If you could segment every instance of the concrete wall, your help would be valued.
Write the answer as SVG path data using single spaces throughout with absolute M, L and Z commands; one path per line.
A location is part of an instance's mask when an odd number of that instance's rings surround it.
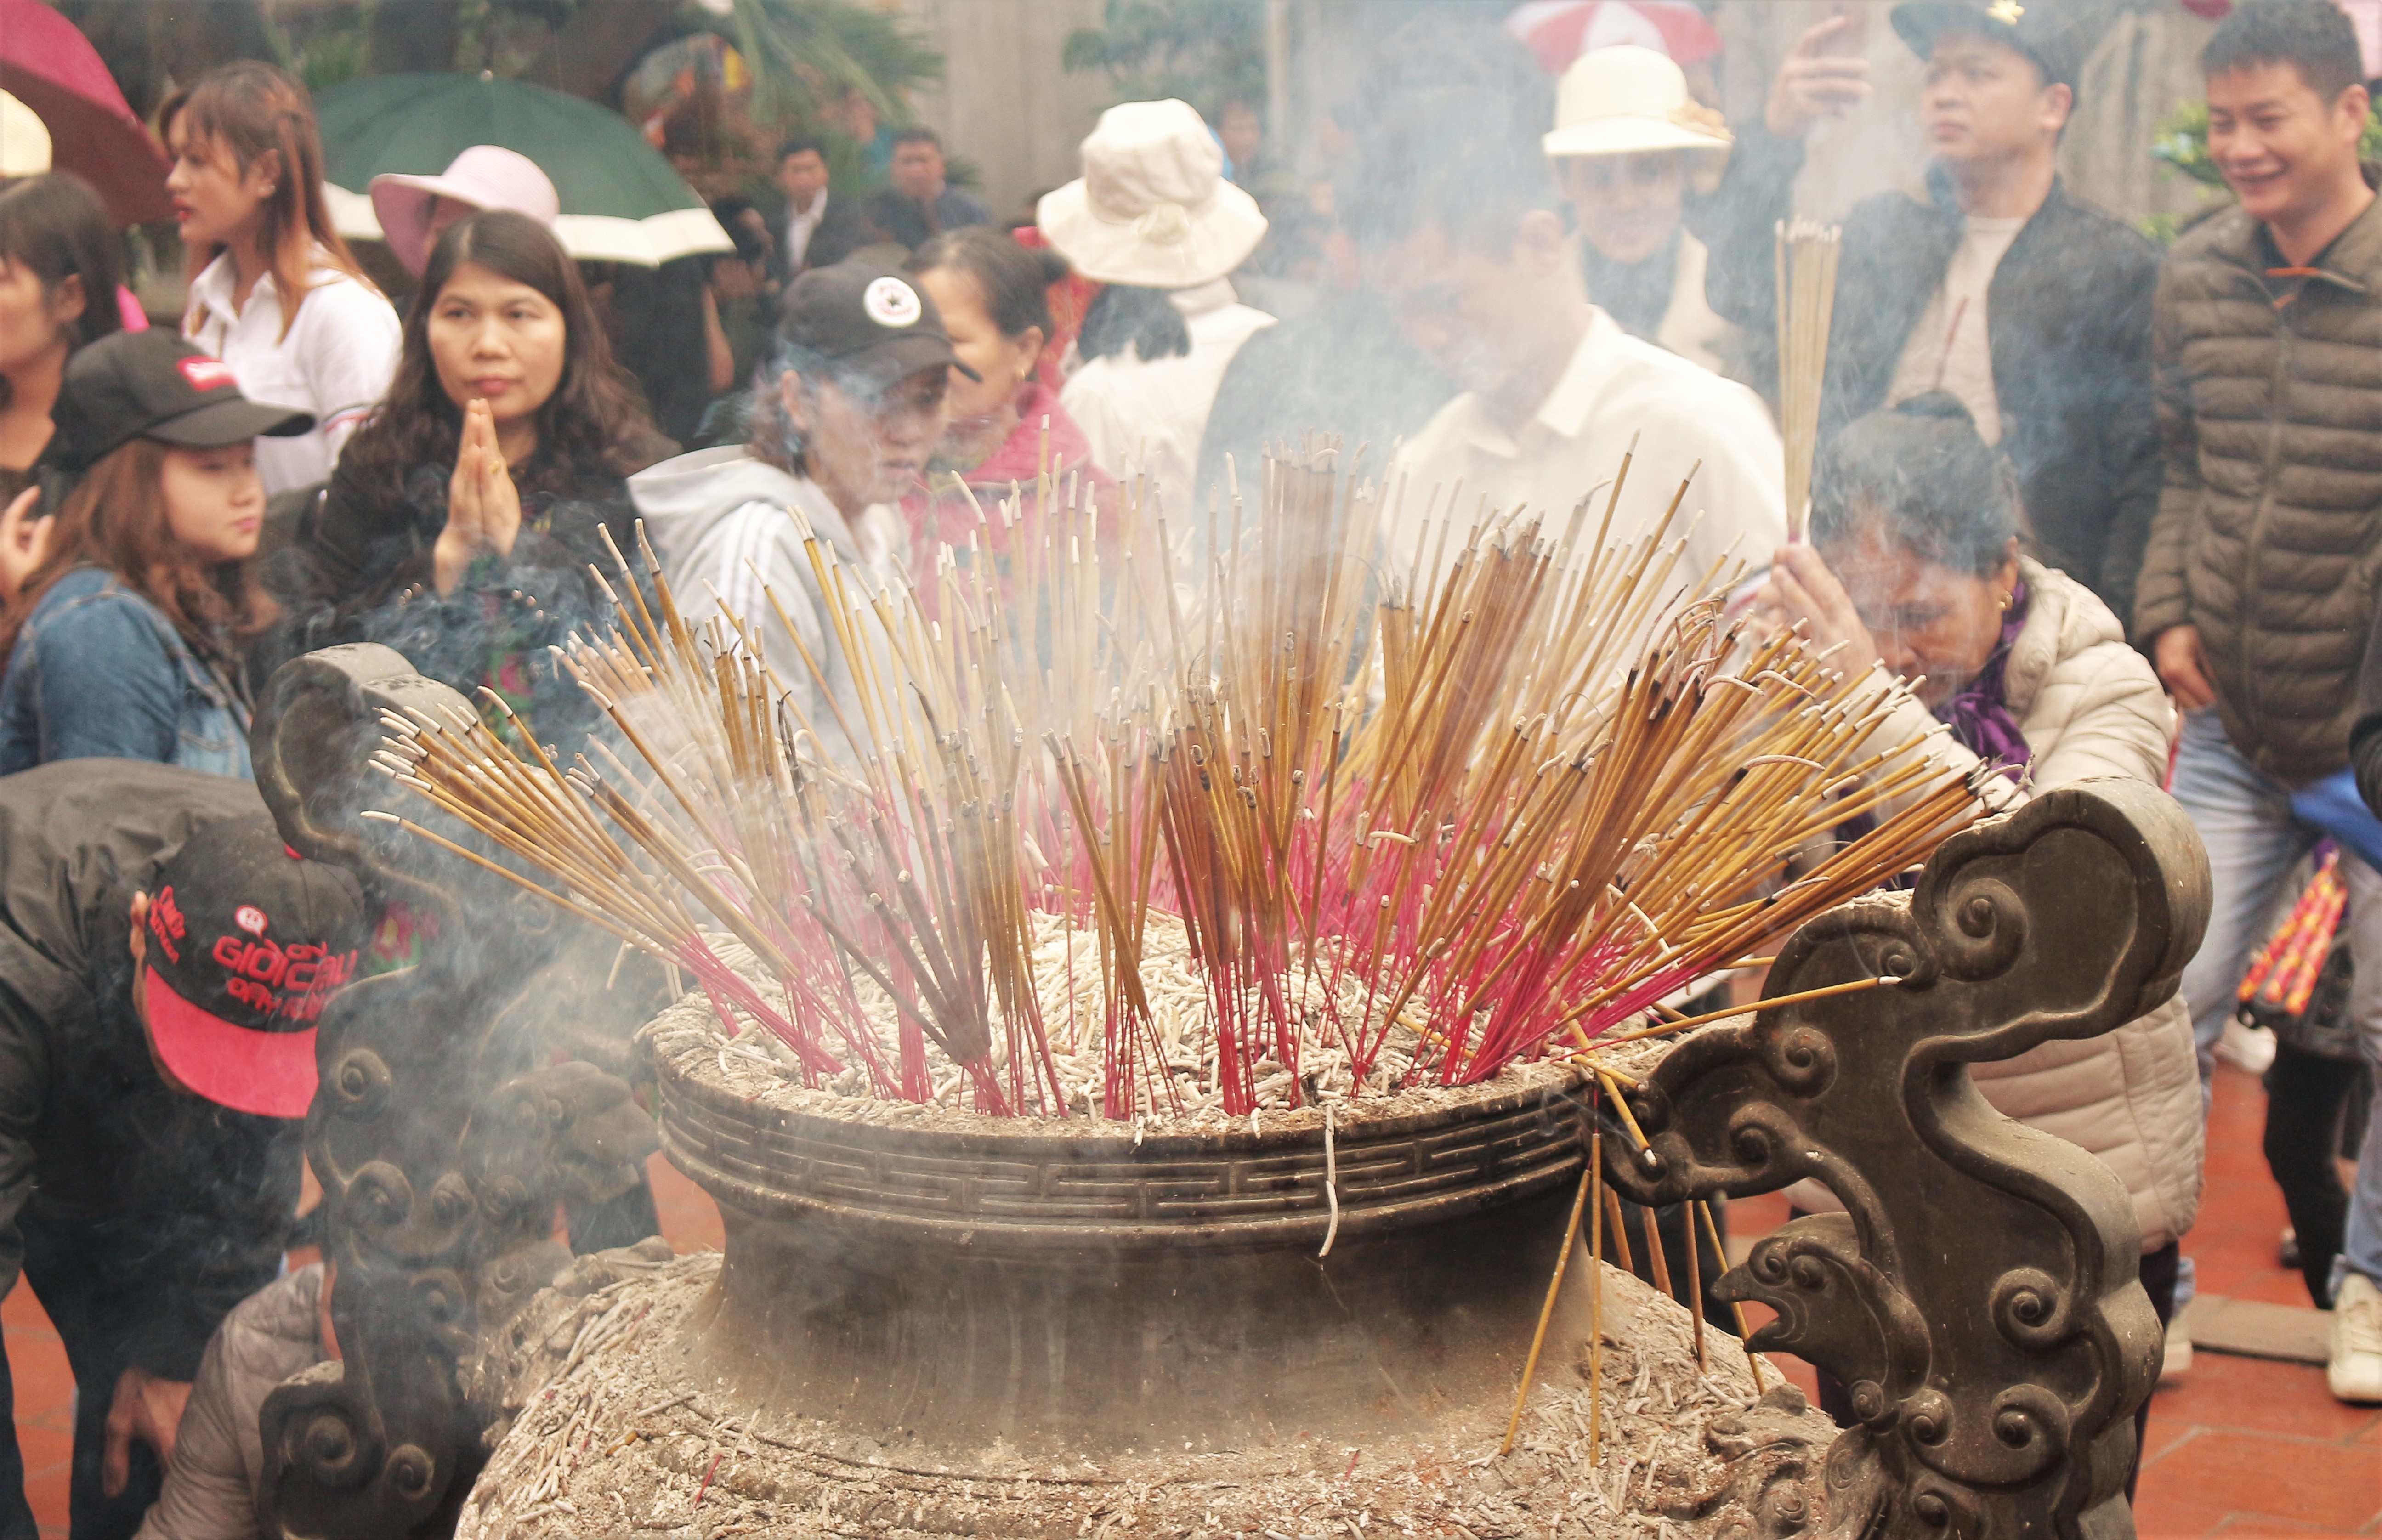
M 1025 206 L 1031 197 L 1078 176 L 1078 146 L 1111 97 L 1104 74 L 1068 75 L 1060 65 L 1067 33 L 1101 20 L 1102 0 L 900 0 L 899 7 L 913 17 L 947 57 L 947 76 L 939 87 L 918 94 L 920 116 L 944 134 L 952 152 L 973 160 L 984 172 L 984 196 L 998 217 L 1005 221 Z
M 1112 92 L 1105 75 L 1068 75 L 1059 64 L 1067 32 L 1100 21 L 1102 0 L 877 0 L 914 16 L 949 59 L 946 80 L 919 98 L 920 112 L 984 170 L 988 202 L 1006 219 L 1031 197 L 1077 175 L 1076 148 Z M 2077 111 L 2063 149 L 2063 169 L 2078 193 L 2125 219 L 2190 210 L 2201 201 L 2198 189 L 2152 162 L 2147 151 L 2158 121 L 2201 89 L 2195 58 L 2211 28 L 2172 0 L 2040 0 L 2071 6 L 2091 39 Z M 1721 0 L 1714 17 L 1729 46 L 1720 85 L 1731 121 L 1757 121 L 1779 59 L 1823 8 L 1862 11 L 1876 95 L 1851 117 L 1823 123 L 1811 135 L 1810 158 L 1796 189 L 1799 213 L 1837 219 L 1860 199 L 1891 187 L 1917 187 L 1922 164 L 1917 128 L 1918 63 L 1886 20 L 1892 0 Z M 1288 148 L 1295 153 L 1320 104 L 1344 89 L 1367 45 L 1422 6 L 1408 0 L 1288 0 L 1282 21 L 1290 47 Z M 1484 18 L 1504 14 L 1498 0 L 1481 0 Z

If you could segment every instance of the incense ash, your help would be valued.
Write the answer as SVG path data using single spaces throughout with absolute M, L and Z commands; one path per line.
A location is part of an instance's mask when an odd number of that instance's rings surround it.
M 1297 966 L 1287 983 L 1303 1005 L 1295 1013 L 1297 1072 L 1269 1057 L 1253 1066 L 1252 1115 L 1386 1096 L 1397 1091 L 1412 1070 L 1423 1030 L 1419 1012 L 1412 1008 L 1385 1033 L 1387 1045 L 1359 1084 L 1345 1042 L 1329 1029 L 1332 1021 L 1356 1021 L 1372 1029 L 1386 1000 L 1367 1001 L 1363 981 L 1327 953 L 1311 972 Z M 1140 975 L 1167 1082 L 1145 1076 L 1127 1116 L 1136 1127 L 1153 1131 L 1216 1124 L 1229 1118 L 1222 1094 L 1222 1047 L 1208 984 L 1192 958 L 1188 930 L 1172 915 L 1153 914 L 1145 936 Z M 1102 1045 L 1106 992 L 1097 934 L 1055 913 L 1035 914 L 1032 980 L 1038 1020 L 1050 1026 L 1050 1057 L 1070 1116 L 1101 1118 L 1107 1076 Z M 804 1061 L 755 1017 L 735 1015 L 739 1032 L 730 1036 L 725 1021 L 698 991 L 657 1024 L 657 1034 L 691 1030 L 717 1046 L 723 1080 L 742 1091 L 756 1079 L 766 1085 L 805 1086 Z M 869 981 L 856 989 L 863 1021 L 888 1059 L 899 1053 L 901 1017 L 892 999 Z M 754 982 L 758 992 L 783 1014 L 793 1008 L 750 952 L 731 939 L 714 944 L 722 961 Z M 927 1106 L 953 1112 L 974 1110 L 968 1078 L 958 1066 L 935 1065 Z M 815 1088 L 839 1096 L 867 1097 L 872 1090 L 863 1070 L 850 1067 Z M 1004 1046 L 1013 1034 L 996 1003 L 992 1060 L 996 1078 L 1007 1077 Z M 1332 1010 L 1323 1009 L 1322 996 L 1336 989 Z

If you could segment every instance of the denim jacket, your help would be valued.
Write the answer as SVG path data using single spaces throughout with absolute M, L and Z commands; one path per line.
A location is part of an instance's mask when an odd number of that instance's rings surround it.
M 0 776 L 65 758 L 100 757 L 147 760 L 244 779 L 252 774 L 248 744 L 249 707 L 225 672 L 196 655 L 160 610 L 107 569 L 82 566 L 61 578 L 44 594 L 19 633 L 0 685 Z

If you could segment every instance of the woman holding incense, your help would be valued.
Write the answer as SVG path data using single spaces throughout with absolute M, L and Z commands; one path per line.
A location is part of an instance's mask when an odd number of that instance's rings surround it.
M 1799 622 L 1842 668 L 1913 680 L 1916 688 L 1877 730 L 1883 746 L 1948 727 L 1939 751 L 1949 776 L 1996 771 L 1986 801 L 2006 808 L 2037 791 L 2092 776 L 2125 776 L 2161 785 L 2174 718 L 2162 687 L 2107 607 L 2079 581 L 2024 555 L 2025 522 L 2011 466 L 1983 440 L 1958 398 L 1935 392 L 1855 422 L 1823 449 L 1815 475 L 1811 544 L 1780 548 L 1760 603 L 1778 624 Z M 2142 1281 L 2164 1324 L 2172 1305 L 2179 1241 L 2194 1218 L 2201 1185 L 2203 1114 L 2189 1014 L 2180 996 L 2097 1039 L 2049 1042 L 2013 1059 L 1971 1067 L 1980 1092 L 2002 1113 L 2093 1151 L 2132 1195 L 2143 1237 Z M 1808 1182 L 1791 1194 L 1803 1209 L 1838 1206 Z
M 374 640 L 398 648 L 424 673 L 473 696 L 485 684 L 531 717 L 546 742 L 593 724 L 595 709 L 546 651 L 573 631 L 609 626 L 612 609 L 587 569 L 616 570 L 604 536 L 633 557 L 635 538 L 625 478 L 676 448 L 650 428 L 613 360 L 575 265 L 545 225 L 515 212 L 485 210 L 452 225 L 436 245 L 404 328 L 396 377 L 387 396 L 347 446 L 329 484 L 301 529 L 289 582 L 293 620 L 282 646 L 291 654 L 343 641 Z
M 933 299 L 904 274 L 875 263 L 851 261 L 803 273 L 787 287 L 774 351 L 748 406 L 751 443 L 697 451 L 653 467 L 632 479 L 630 488 L 690 623 L 698 623 L 718 605 L 747 627 L 807 737 L 801 750 L 848 763 L 873 752 L 841 648 L 834 644 L 836 617 L 907 581 L 908 556 L 899 500 L 915 490 L 945 434 L 951 379 L 978 380 L 978 371 L 957 356 Z
M 306 412 L 247 400 L 227 368 L 163 331 L 119 332 L 80 349 L 68 365 L 54 410 L 55 436 L 46 458 L 81 478 L 56 515 L 41 556 L 0 620 L 0 776 L 65 758 L 142 759 L 245 779 L 250 774 L 248 699 L 241 681 L 239 644 L 261 629 L 272 607 L 252 579 L 265 504 L 252 442 L 257 435 L 295 436 L 313 427 Z
M 918 249 L 907 269 L 941 317 L 956 356 L 979 377 L 952 380 L 947 427 L 927 468 L 927 486 L 902 500 L 915 581 L 923 602 L 935 599 L 934 568 L 946 544 L 962 562 L 970 558 L 970 534 L 1005 573 L 1016 534 L 996 511 L 998 504 L 1018 489 L 1030 518 L 1038 476 L 1047 471 L 1055 483 L 1054 507 L 1074 492 L 1082 503 L 1112 514 L 1114 479 L 1092 461 L 1088 440 L 1037 372 L 1052 328 L 1047 291 L 1068 275 L 1065 263 L 1050 251 L 1026 248 L 992 227 L 975 226 L 937 236 Z

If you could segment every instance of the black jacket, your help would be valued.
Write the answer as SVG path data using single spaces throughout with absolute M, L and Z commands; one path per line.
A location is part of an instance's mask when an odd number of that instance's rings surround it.
M 881 238 L 915 251 L 937 233 L 993 223 L 989 209 L 970 193 L 948 186 L 929 205 L 888 188 L 869 201 L 867 215 Z
M 1398 440 L 1418 432 L 1455 392 L 1454 385 L 1407 339 L 1387 305 L 1371 291 L 1330 289 L 1306 312 L 1250 335 L 1223 373 L 1204 433 L 1196 481 L 1196 525 L 1204 530 L 1211 488 L 1222 496 L 1227 481 L 1224 458 L 1230 454 L 1248 507 L 1256 507 L 1264 456 L 1270 446 L 1299 446 L 1309 433 L 1341 438 L 1340 469 L 1379 477 Z M 1229 534 L 1229 500 L 1218 503 L 1226 521 Z
M 812 232 L 801 265 L 794 266 L 786 245 L 788 210 L 784 203 L 768 212 L 772 235 L 770 275 L 782 283 L 803 272 L 841 263 L 855 251 L 882 238 L 870 220 L 864 202 L 830 189 L 821 220 Z
M 73 1255 L 85 1272 L 85 1297 L 131 1325 L 130 1363 L 171 1380 L 191 1380 L 210 1334 L 236 1303 L 275 1277 L 298 1196 L 301 1121 L 240 1114 L 169 1089 L 155 1069 L 132 1007 L 129 909 L 133 893 L 153 888 L 158 870 L 199 827 L 221 819 L 264 815 L 257 791 L 247 782 L 142 761 L 61 761 L 0 779 L 0 1293 L 16 1282 L 29 1228 L 41 1231 L 45 1253 Z
M 2059 183 L 2013 241 L 1990 284 L 1987 310 L 1994 382 L 2005 432 L 2000 446 L 2015 468 L 2042 559 L 2086 583 L 2120 617 L 2128 617 L 2162 481 L 2149 350 L 2159 253 L 2142 235 L 2070 197 Z M 1899 192 L 1876 195 L 1857 206 L 1845 223 L 1820 428 L 1823 441 L 1855 419 L 1881 408 L 1910 332 L 1941 285 L 1965 228 L 1947 180 L 1935 174 L 1925 204 Z M 1715 312 L 1752 332 L 1763 387 L 1776 395 L 1774 226 L 1791 214 L 1792 184 L 1804 158 L 1801 142 L 1778 139 L 1755 127 L 1741 131 L 1723 187 L 1694 218 L 1711 251 L 1706 296 Z
M 597 711 L 547 651 L 571 635 L 602 636 L 618 621 L 588 571 L 592 565 L 619 589 L 618 568 L 604 543 L 605 531 L 640 571 L 632 507 L 623 477 L 608 471 L 576 475 L 528 462 L 520 471 L 523 524 L 509 557 L 476 560 L 452 593 L 441 596 L 433 584 L 433 548 L 446 523 L 450 463 L 416 466 L 400 485 L 383 485 L 361 472 L 347 456 L 301 524 L 276 594 L 285 609 L 276 659 L 342 642 L 371 641 L 396 648 L 422 673 L 476 701 L 483 683 L 494 684 L 528 715 L 543 742 L 572 741 L 596 721 Z M 674 446 L 656 437 L 638 453 L 658 459 Z

